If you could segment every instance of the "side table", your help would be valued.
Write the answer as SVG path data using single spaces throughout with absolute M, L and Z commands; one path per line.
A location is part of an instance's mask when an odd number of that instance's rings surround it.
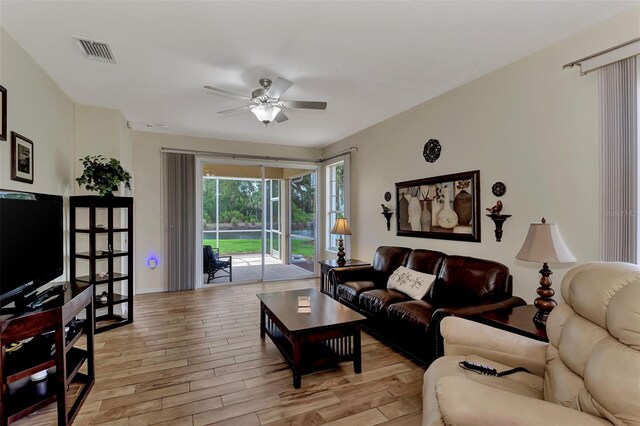
M 326 294 L 335 299 L 336 297 L 335 293 L 336 289 L 332 287 L 334 286 L 328 281 L 328 274 L 330 270 L 339 267 L 343 267 L 366 266 L 370 265 L 370 263 L 355 259 L 347 259 L 345 265 L 338 265 L 337 259 L 331 259 L 327 260 L 319 260 L 318 262 L 321 266 L 321 272 L 320 289 L 322 293 Z
M 525 305 L 512 308 L 499 310 L 488 312 L 471 317 L 468 319 L 478 322 L 536 340 L 548 342 L 547 334 L 545 328 L 537 328 L 533 321 L 534 314 L 538 311 L 536 307 L 532 305 Z

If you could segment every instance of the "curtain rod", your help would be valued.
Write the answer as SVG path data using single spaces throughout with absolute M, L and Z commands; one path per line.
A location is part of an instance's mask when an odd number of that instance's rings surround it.
M 226 158 L 241 159 L 264 160 L 271 161 L 302 162 L 308 162 L 319 163 L 333 159 L 343 155 L 351 154 L 353 150 L 358 151 L 358 147 L 351 147 L 347 149 L 328 157 L 322 157 L 316 160 L 310 159 L 283 157 L 260 156 L 245 154 L 223 153 L 224 152 L 204 151 L 162 147 L 160 152 L 173 153 L 185 153 L 197 155 L 207 155 Z
M 639 37 L 609 48 L 590 55 L 568 63 L 563 65 L 563 69 L 570 68 L 576 65 L 580 65 L 582 62 L 599 56 L 610 52 L 626 46 L 640 41 L 640 37 Z

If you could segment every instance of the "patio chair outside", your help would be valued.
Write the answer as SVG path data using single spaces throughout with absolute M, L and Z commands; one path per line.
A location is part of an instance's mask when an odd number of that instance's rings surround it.
M 203 245 L 203 272 L 208 275 L 207 283 L 209 283 L 212 279 L 224 277 L 229 277 L 229 282 L 232 281 L 232 256 L 219 256 L 219 248 L 213 248 L 209 245 Z

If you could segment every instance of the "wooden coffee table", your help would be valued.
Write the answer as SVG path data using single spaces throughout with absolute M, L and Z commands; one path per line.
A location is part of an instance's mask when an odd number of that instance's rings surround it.
M 366 318 L 315 289 L 302 289 L 300 290 L 258 294 L 261 304 L 260 336 L 264 339 L 265 334 L 269 336 L 281 353 L 293 371 L 293 384 L 296 389 L 301 387 L 301 375 L 334 367 L 340 362 L 353 361 L 355 374 L 361 373 L 361 342 L 360 325 Z M 311 296 L 311 313 L 298 313 L 298 296 Z

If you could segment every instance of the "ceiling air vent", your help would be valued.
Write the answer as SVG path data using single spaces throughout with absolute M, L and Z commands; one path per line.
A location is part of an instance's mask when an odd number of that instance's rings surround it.
M 76 37 L 73 37 L 77 40 L 78 44 L 85 55 L 88 59 L 115 64 L 116 61 L 110 46 L 108 43 Z

